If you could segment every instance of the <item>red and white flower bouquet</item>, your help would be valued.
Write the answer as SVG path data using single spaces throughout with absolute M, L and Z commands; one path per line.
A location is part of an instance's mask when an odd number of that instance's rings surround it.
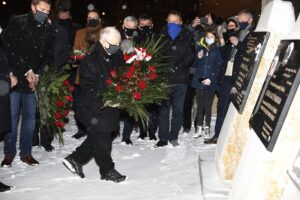
M 139 47 L 135 47 L 131 53 L 124 53 L 124 58 L 126 65 L 123 70 L 118 72 L 114 71 L 110 72 L 111 77 L 106 82 L 108 86 L 108 90 L 104 95 L 104 102 L 110 102 L 113 104 L 119 104 L 119 108 L 125 111 L 136 120 L 141 119 L 144 124 L 148 117 L 146 106 L 150 104 L 159 104 L 164 100 L 168 99 L 170 89 L 165 78 L 162 73 L 166 64 L 166 59 L 160 53 L 163 47 L 159 39 L 156 41 L 152 38 Z

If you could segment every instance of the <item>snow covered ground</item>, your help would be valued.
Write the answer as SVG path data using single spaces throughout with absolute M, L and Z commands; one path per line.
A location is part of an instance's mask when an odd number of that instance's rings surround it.
M 33 156 L 40 162 L 39 166 L 32 167 L 22 163 L 17 155 L 11 168 L 0 168 L 0 180 L 6 184 L 15 185 L 16 189 L 10 192 L 4 193 L 0 193 L 0 200 L 51 200 L 55 199 L 60 200 L 146 200 L 202 200 L 198 160 L 199 154 L 207 160 L 213 161 L 214 155 L 215 145 L 204 145 L 201 139 L 193 139 L 191 135 L 184 135 L 180 134 L 179 140 L 180 146 L 175 148 L 170 146 L 163 148 L 153 148 L 155 143 L 148 140 L 144 141 L 138 141 L 136 132 L 132 133 L 133 146 L 123 145 L 120 141 L 120 137 L 116 139 L 113 144 L 112 156 L 117 170 L 121 173 L 129 176 L 129 179 L 125 182 L 118 184 L 101 180 L 97 166 L 93 160 L 83 167 L 86 178 L 82 179 L 75 176 L 64 167 L 62 163 L 62 159 L 73 151 L 84 139 L 77 140 L 70 137 L 78 130 L 74 125 L 74 121 L 71 115 L 71 120 L 67 126 L 65 134 L 65 145 L 60 147 L 56 139 L 52 142 L 56 150 L 49 153 L 38 147 L 33 147 Z M 3 151 L 3 141 L 0 145 L 0 160 L 4 158 Z

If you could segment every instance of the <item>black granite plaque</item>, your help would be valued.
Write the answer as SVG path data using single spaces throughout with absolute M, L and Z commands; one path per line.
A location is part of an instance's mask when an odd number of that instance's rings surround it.
M 280 44 L 269 70 L 268 75 L 261 91 L 250 120 L 250 125 L 254 130 L 262 142 L 270 152 L 274 147 L 279 134 L 291 104 L 299 85 L 300 79 L 299 66 L 300 68 L 300 40 L 283 40 Z
M 243 59 L 241 64 L 240 69 L 235 82 L 233 86 L 237 89 L 236 93 L 231 94 L 231 100 L 234 105 L 240 114 L 243 112 L 249 94 L 257 71 L 264 51 L 266 45 L 269 37 L 270 33 L 266 32 L 254 32 L 249 35 L 247 43 L 246 51 L 243 55 Z

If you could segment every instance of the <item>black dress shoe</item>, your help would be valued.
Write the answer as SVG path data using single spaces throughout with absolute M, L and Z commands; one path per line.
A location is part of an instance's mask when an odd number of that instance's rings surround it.
M 30 166 L 34 166 L 39 165 L 39 162 L 32 157 L 32 155 L 26 155 L 28 156 L 21 157 L 21 161 L 29 165 Z
M 82 131 L 78 131 L 77 133 L 72 136 L 72 138 L 79 139 L 85 136 L 86 136 L 86 132 Z
M 218 139 L 219 138 L 212 138 L 206 141 L 203 142 L 206 144 L 216 144 Z
M 48 145 L 43 146 L 45 150 L 45 151 L 50 152 L 52 152 L 55 148 L 51 145 L 50 144 Z
M 8 186 L 4 184 L 1 182 L 0 183 L 0 192 L 4 192 L 12 190 L 16 187 L 13 186 Z
M 140 135 L 139 134 L 138 139 L 145 140 L 146 136 L 144 135 Z
M 157 144 L 154 146 L 155 148 L 162 147 L 168 145 L 168 142 L 167 141 L 159 140 Z
M 154 135 L 150 135 L 149 138 L 151 140 L 156 141 L 157 139 L 158 138 Z
M 77 175 L 82 178 L 86 177 L 85 176 L 82 170 L 82 165 L 75 161 L 71 156 L 70 154 L 68 157 L 67 155 L 67 157 L 63 159 L 63 163 L 67 169 L 71 171 L 72 173 Z
M 126 139 L 122 139 L 122 142 L 125 142 L 126 145 L 133 145 L 132 141 L 128 138 Z
M 100 177 L 102 178 L 100 179 L 108 181 L 112 181 L 116 183 L 117 183 L 127 180 L 127 176 L 122 175 L 117 171 L 114 169 L 113 169 L 109 171 L 104 175 Z
M 183 133 L 189 133 L 191 129 L 192 128 L 183 128 Z

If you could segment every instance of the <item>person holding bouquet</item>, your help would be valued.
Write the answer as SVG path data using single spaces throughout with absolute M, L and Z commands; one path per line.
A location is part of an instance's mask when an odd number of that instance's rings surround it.
M 72 172 L 84 179 L 84 174 L 82 170 L 82 165 L 86 164 L 90 159 L 94 157 L 96 163 L 100 168 L 101 179 L 109 181 L 118 182 L 125 181 L 127 177 L 121 174 L 115 169 L 113 161 L 111 157 L 112 143 L 112 133 L 118 130 L 119 126 L 119 113 L 118 104 L 103 101 L 103 95 L 107 90 L 107 86 L 106 82 L 115 72 L 119 71 L 122 65 L 123 57 L 119 50 L 120 48 L 121 37 L 119 31 L 112 27 L 105 27 L 100 33 L 100 41 L 91 47 L 90 51 L 81 62 L 80 75 L 80 82 L 81 92 L 79 97 L 78 108 L 76 112 L 78 119 L 87 127 L 87 137 L 83 143 L 71 154 L 63 160 L 63 164 Z
M 49 15 L 51 7 L 51 0 L 31 0 L 31 11 L 28 13 L 23 15 L 19 15 L 11 19 L 2 36 L 3 44 L 3 48 L 6 53 L 11 68 L 18 80 L 18 84 L 10 94 L 11 102 L 12 126 L 12 131 L 6 134 L 4 145 L 4 152 L 5 156 L 0 166 L 6 166 L 10 167 L 17 153 L 17 140 L 19 116 L 22 113 L 22 120 L 20 134 L 20 152 L 19 154 L 21 161 L 31 166 L 35 166 L 40 163 L 32 157 L 32 138 L 36 121 L 36 116 L 37 100 L 34 92 L 39 81 L 39 75 L 43 67 L 49 64 L 53 55 L 52 46 L 54 29 L 49 19 Z
M 204 134 L 205 139 L 209 139 L 209 134 L 211 118 L 211 109 L 214 96 L 218 88 L 218 80 L 220 71 L 223 61 L 219 47 L 218 43 L 219 41 L 217 32 L 214 26 L 206 27 L 204 35 L 197 44 L 196 49 L 197 53 L 197 57 L 195 63 L 196 72 L 193 77 L 191 87 L 196 88 L 197 110 L 197 131 L 194 135 L 194 139 L 202 136 L 202 132 L 204 127 Z M 203 122 L 205 116 L 205 127 Z

